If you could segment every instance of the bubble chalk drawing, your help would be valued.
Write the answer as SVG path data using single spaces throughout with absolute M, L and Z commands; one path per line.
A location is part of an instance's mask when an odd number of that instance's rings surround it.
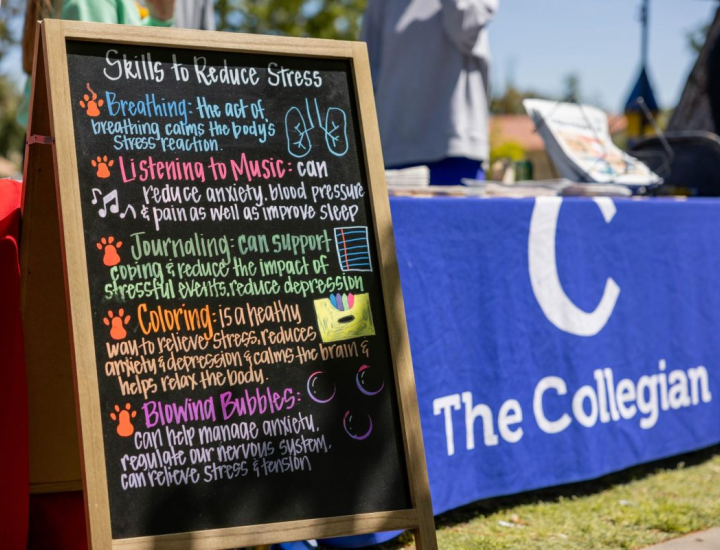
M 329 403 L 336 396 L 336 386 L 328 374 L 322 371 L 316 371 L 308 377 L 307 388 L 308 394 L 312 400 L 318 403 L 323 404 Z
M 349 411 L 347 411 L 344 416 L 343 421 L 343 427 L 347 435 L 353 439 L 360 441 L 367 439 L 371 435 L 373 428 L 373 422 L 369 414 L 360 415 L 354 414 Z
M 383 380 L 379 379 L 374 370 L 373 371 L 369 365 L 362 365 L 359 369 L 356 375 L 356 384 L 360 392 L 367 396 L 374 396 L 380 393 L 384 389 L 385 385 Z

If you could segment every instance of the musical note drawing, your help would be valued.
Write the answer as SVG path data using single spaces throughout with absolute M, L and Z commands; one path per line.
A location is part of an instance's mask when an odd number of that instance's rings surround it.
M 136 212 L 133 206 L 132 205 L 128 205 L 124 212 L 120 214 L 120 218 L 123 219 L 125 218 L 128 212 L 128 211 L 132 211 L 133 220 L 137 218 Z
M 107 216 L 108 206 L 111 213 L 116 214 L 120 211 L 119 202 L 117 190 L 112 191 L 104 196 L 98 189 L 93 189 L 93 198 L 92 203 L 93 205 L 98 204 L 99 200 L 98 200 L 95 192 L 98 191 L 100 196 L 102 197 L 102 206 L 99 210 L 98 213 L 101 218 L 105 218 Z

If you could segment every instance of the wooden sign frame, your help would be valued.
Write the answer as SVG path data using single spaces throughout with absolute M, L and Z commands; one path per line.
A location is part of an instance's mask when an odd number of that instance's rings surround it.
M 21 260 L 23 279 L 22 299 L 31 395 L 31 424 L 53 421 L 49 403 L 58 405 L 57 426 L 33 438 L 31 455 L 41 463 L 48 454 L 46 446 L 71 449 L 58 474 L 39 481 L 38 491 L 55 491 L 76 488 L 76 469 L 72 420 L 77 419 L 79 449 L 90 545 L 94 549 L 215 549 L 402 529 L 413 529 L 419 550 L 432 550 L 437 547 L 416 393 L 403 304 L 366 45 L 362 43 L 108 25 L 46 20 L 37 34 L 32 97 L 25 166 L 24 223 Z M 394 372 L 412 508 L 406 510 L 314 519 L 126 539 L 112 539 L 100 403 L 84 237 L 66 46 L 67 40 L 163 47 L 348 60 L 351 66 L 365 163 Z M 73 377 L 76 417 L 69 420 L 61 414 L 68 409 L 67 382 Z

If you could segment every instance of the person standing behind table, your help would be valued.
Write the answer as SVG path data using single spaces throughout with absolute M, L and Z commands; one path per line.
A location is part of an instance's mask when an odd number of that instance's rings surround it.
M 431 185 L 459 185 L 461 178 L 484 178 L 482 162 L 489 159 L 489 44 L 486 26 L 497 12 L 499 0 L 369 0 L 361 38 L 367 42 L 386 168 L 402 168 L 424 164 L 429 166 Z
M 30 76 L 32 71 L 36 27 L 36 22 L 45 18 L 55 18 L 79 21 L 142 26 L 168 27 L 172 25 L 175 6 L 175 0 L 146 0 L 149 16 L 141 18 L 138 4 L 133 0 L 27 0 L 23 40 L 23 69 Z M 31 86 L 29 76 L 24 91 L 24 99 L 18 111 L 17 121 L 27 128 Z
M 213 0 L 177 0 L 175 11 L 175 22 L 174 26 L 179 28 L 216 31 L 216 25 Z

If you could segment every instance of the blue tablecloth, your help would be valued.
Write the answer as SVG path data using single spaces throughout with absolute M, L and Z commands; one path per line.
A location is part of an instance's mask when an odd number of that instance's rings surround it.
M 598 477 L 633 465 L 698 449 L 720 441 L 720 200 L 552 199 L 393 198 L 391 203 L 433 502 L 435 514 L 481 499 Z

